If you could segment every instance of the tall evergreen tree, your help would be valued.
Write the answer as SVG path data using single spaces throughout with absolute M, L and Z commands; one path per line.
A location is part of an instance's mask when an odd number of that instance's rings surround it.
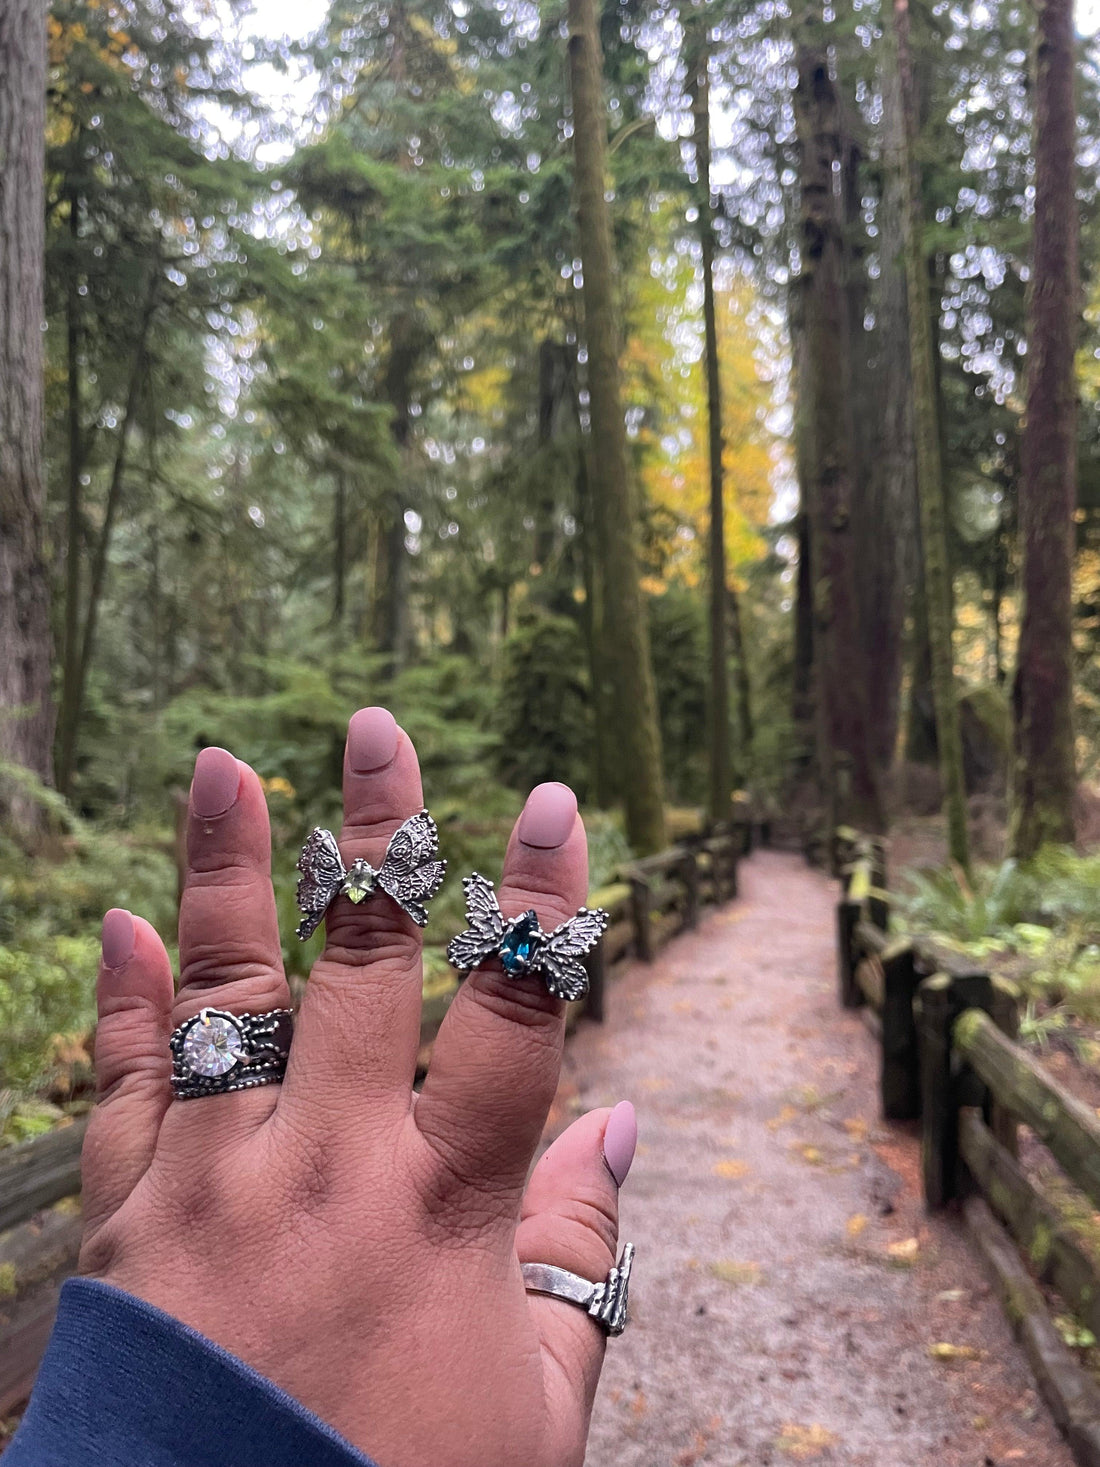
M 601 49 L 595 0 L 568 0 L 569 60 L 573 113 L 573 148 L 580 255 L 584 273 L 583 294 L 592 423 L 593 497 L 597 530 L 601 664 L 612 690 L 610 704 L 620 751 L 619 778 L 628 836 L 635 849 L 644 854 L 662 848 L 665 836 L 660 731 L 638 561 L 636 489 L 632 482 L 620 388 L 620 331 L 616 299 L 617 275 L 607 194 L 606 132 Z
M 897 131 L 898 152 L 892 163 L 902 179 L 902 193 L 917 475 L 924 571 L 924 594 L 931 659 L 937 740 L 951 855 L 965 870 L 970 860 L 960 724 L 955 687 L 951 590 L 949 574 L 946 514 L 937 405 L 936 367 L 928 301 L 928 269 L 924 246 L 920 167 L 917 154 L 918 114 L 911 57 L 908 0 L 894 0 L 887 8 L 889 60 L 897 75 L 895 93 L 902 105 L 903 127 Z
M 853 410 L 844 226 L 835 179 L 842 155 L 843 111 L 818 20 L 805 20 L 796 52 L 798 79 L 794 101 L 800 160 L 799 314 L 804 334 L 799 383 L 802 400 L 799 463 L 809 520 L 813 587 L 815 700 L 819 740 L 819 772 L 825 788 L 831 823 L 845 822 L 876 831 L 884 828 L 885 818 L 880 779 L 869 730 L 862 629 L 860 624 L 852 515 L 856 490 L 856 449 Z
M 44 9 L 38 0 L 11 0 L 0 12 L 0 406 L 0 760 L 21 766 L 44 782 L 51 780 L 50 625 L 48 583 L 43 540 L 43 243 L 46 38 Z M 12 779 L 0 776 L 0 817 L 29 837 L 41 827 L 42 811 Z
M 1015 718 L 1015 757 L 1011 846 L 1017 857 L 1030 857 L 1046 842 L 1069 842 L 1074 834 L 1075 759 L 1073 721 L 1072 577 L 1077 480 L 1076 387 L 1074 368 L 1079 312 L 1078 223 L 1076 176 L 1075 39 L 1072 0 L 1037 0 L 1034 91 L 1035 165 L 1034 230 L 1028 320 L 1027 401 L 1021 449 L 1019 501 L 1023 610 L 1013 699 Z

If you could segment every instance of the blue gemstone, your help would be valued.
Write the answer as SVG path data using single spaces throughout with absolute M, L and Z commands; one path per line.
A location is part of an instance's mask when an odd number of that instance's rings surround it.
M 518 918 L 510 925 L 501 942 L 500 955 L 503 968 L 510 975 L 520 975 L 527 970 L 540 935 L 536 913 L 529 911 Z

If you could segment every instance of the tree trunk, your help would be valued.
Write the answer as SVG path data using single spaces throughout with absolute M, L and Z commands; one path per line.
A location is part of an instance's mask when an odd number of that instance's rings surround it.
M 37 0 L 6 0 L 0 7 L 0 392 L 0 761 L 22 766 L 44 783 L 50 782 L 53 714 L 50 697 L 51 644 L 48 579 L 44 553 L 44 485 L 42 469 L 43 395 L 43 290 L 46 52 L 46 7 Z M 32 840 L 43 828 L 45 812 L 12 781 L 0 779 L 0 821 L 22 837 Z
M 856 580 L 852 513 L 855 484 L 855 439 L 852 410 L 844 230 L 834 180 L 841 135 L 841 105 L 831 76 L 825 43 L 810 31 L 810 42 L 798 45 L 798 82 L 794 99 L 801 168 L 801 310 L 805 336 L 805 372 L 800 387 L 805 397 L 807 471 L 813 577 L 815 685 L 819 734 L 819 767 L 832 824 L 848 823 L 870 831 L 882 831 L 885 821 L 878 771 L 870 744 L 866 704 L 865 667 Z
M 77 756 L 80 726 L 88 677 L 94 654 L 98 617 L 105 585 L 110 545 L 125 478 L 130 441 L 135 424 L 140 396 L 144 387 L 148 337 L 156 307 L 158 272 L 154 267 L 149 283 L 147 300 L 135 351 L 100 533 L 98 537 L 92 566 L 77 668 L 72 690 L 72 701 L 63 704 L 59 730 L 58 786 L 67 796 L 71 791 Z
M 722 404 L 714 284 L 714 226 L 710 184 L 711 162 L 709 84 L 709 48 L 705 17 L 695 22 L 699 32 L 694 44 L 688 84 L 692 108 L 697 187 L 697 201 L 703 276 L 704 341 L 709 463 L 708 594 L 709 605 L 708 810 L 712 822 L 728 821 L 731 807 L 732 765 L 730 745 L 729 664 L 727 645 L 727 579 L 725 545 Z
M 337 468 L 334 478 L 333 503 L 333 603 L 331 623 L 336 632 L 338 645 L 342 636 L 346 602 L 347 544 L 347 491 L 346 478 L 343 468 Z
M 1035 199 L 1033 256 L 1028 313 L 1027 403 L 1022 437 L 1019 506 L 1023 611 L 1014 691 L 1015 747 L 1011 848 L 1017 858 L 1031 857 L 1044 843 L 1073 841 L 1074 756 L 1071 580 L 1076 499 L 1076 394 L 1074 363 L 1079 311 L 1078 210 L 1075 194 L 1075 49 L 1072 0 L 1036 0 L 1037 24 L 1034 83 L 1035 129 Z
M 606 121 L 602 87 L 602 65 L 595 0 L 568 0 L 569 58 L 573 116 L 574 162 L 591 410 L 594 480 L 591 491 L 597 520 L 601 585 L 601 663 L 609 674 L 619 746 L 619 766 L 628 840 L 640 855 L 662 848 L 665 840 L 660 731 L 644 602 L 640 588 L 635 492 L 632 484 L 620 390 L 615 261 L 607 196 Z
M 870 410 L 863 416 L 873 430 L 861 520 L 862 612 L 868 668 L 868 695 L 872 749 L 880 769 L 885 773 L 893 762 L 897 742 L 903 665 L 906 603 L 916 570 L 915 544 L 917 513 L 904 247 L 902 181 L 896 170 L 886 169 L 878 215 L 880 241 L 873 371 L 864 378 Z M 896 157 L 903 122 L 895 72 L 884 77 L 883 129 L 887 151 Z
M 83 446 L 80 350 L 81 335 L 79 281 L 76 265 L 80 218 L 80 200 L 75 188 L 69 195 L 69 225 L 74 258 L 69 274 L 66 308 L 67 346 L 67 400 L 68 436 L 64 643 L 61 709 L 75 704 L 80 658 L 81 568 L 83 541 L 83 509 L 82 500 Z
M 950 855 L 965 869 L 970 865 L 961 737 L 954 676 L 952 601 L 948 557 L 933 336 L 928 311 L 928 267 L 924 249 L 920 166 L 917 160 L 918 116 L 910 53 L 908 0 L 894 0 L 885 7 L 887 63 L 896 76 L 896 95 L 901 98 L 903 125 L 897 133 L 898 149 L 888 163 L 903 179 L 902 192 L 916 462 L 924 569 L 924 585 L 939 760 L 947 818 Z

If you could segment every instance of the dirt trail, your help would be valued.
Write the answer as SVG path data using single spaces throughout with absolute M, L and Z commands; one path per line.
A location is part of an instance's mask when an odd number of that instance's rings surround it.
M 583 1025 L 570 1044 L 557 1115 L 630 1097 L 639 1109 L 641 1136 L 638 1157 L 623 1193 L 623 1235 L 638 1244 L 630 1330 L 611 1345 L 594 1419 L 587 1467 L 743 1467 L 800 1462 L 866 1467 L 1008 1467 L 1070 1467 L 1072 1460 L 1032 1387 L 1031 1378 L 957 1220 L 925 1217 L 919 1198 L 915 1131 L 878 1120 L 875 1045 L 857 1017 L 839 1010 L 835 996 L 831 883 L 792 857 L 761 851 L 741 867 L 741 898 L 662 951 L 654 966 L 633 965 L 611 991 L 606 1026 Z M 935 1359 L 928 1348 L 939 1343 L 979 1352 L 978 1358 Z

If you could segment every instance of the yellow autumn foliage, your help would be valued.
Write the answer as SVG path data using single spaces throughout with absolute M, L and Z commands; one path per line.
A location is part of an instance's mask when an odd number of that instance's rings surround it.
M 702 350 L 701 287 L 695 280 L 695 258 L 686 251 L 659 262 L 635 288 L 623 365 L 624 392 L 635 438 L 641 446 L 643 488 L 663 578 L 694 586 L 705 578 L 709 507 L 709 462 L 706 384 Z M 756 292 L 746 277 L 730 272 L 716 290 L 722 400 L 726 554 L 731 580 L 738 582 L 738 569 L 763 556 L 766 546 L 760 531 L 769 522 L 778 439 L 767 422 L 773 388 L 766 374 L 767 338 Z M 651 577 L 653 591 L 663 588 Z

